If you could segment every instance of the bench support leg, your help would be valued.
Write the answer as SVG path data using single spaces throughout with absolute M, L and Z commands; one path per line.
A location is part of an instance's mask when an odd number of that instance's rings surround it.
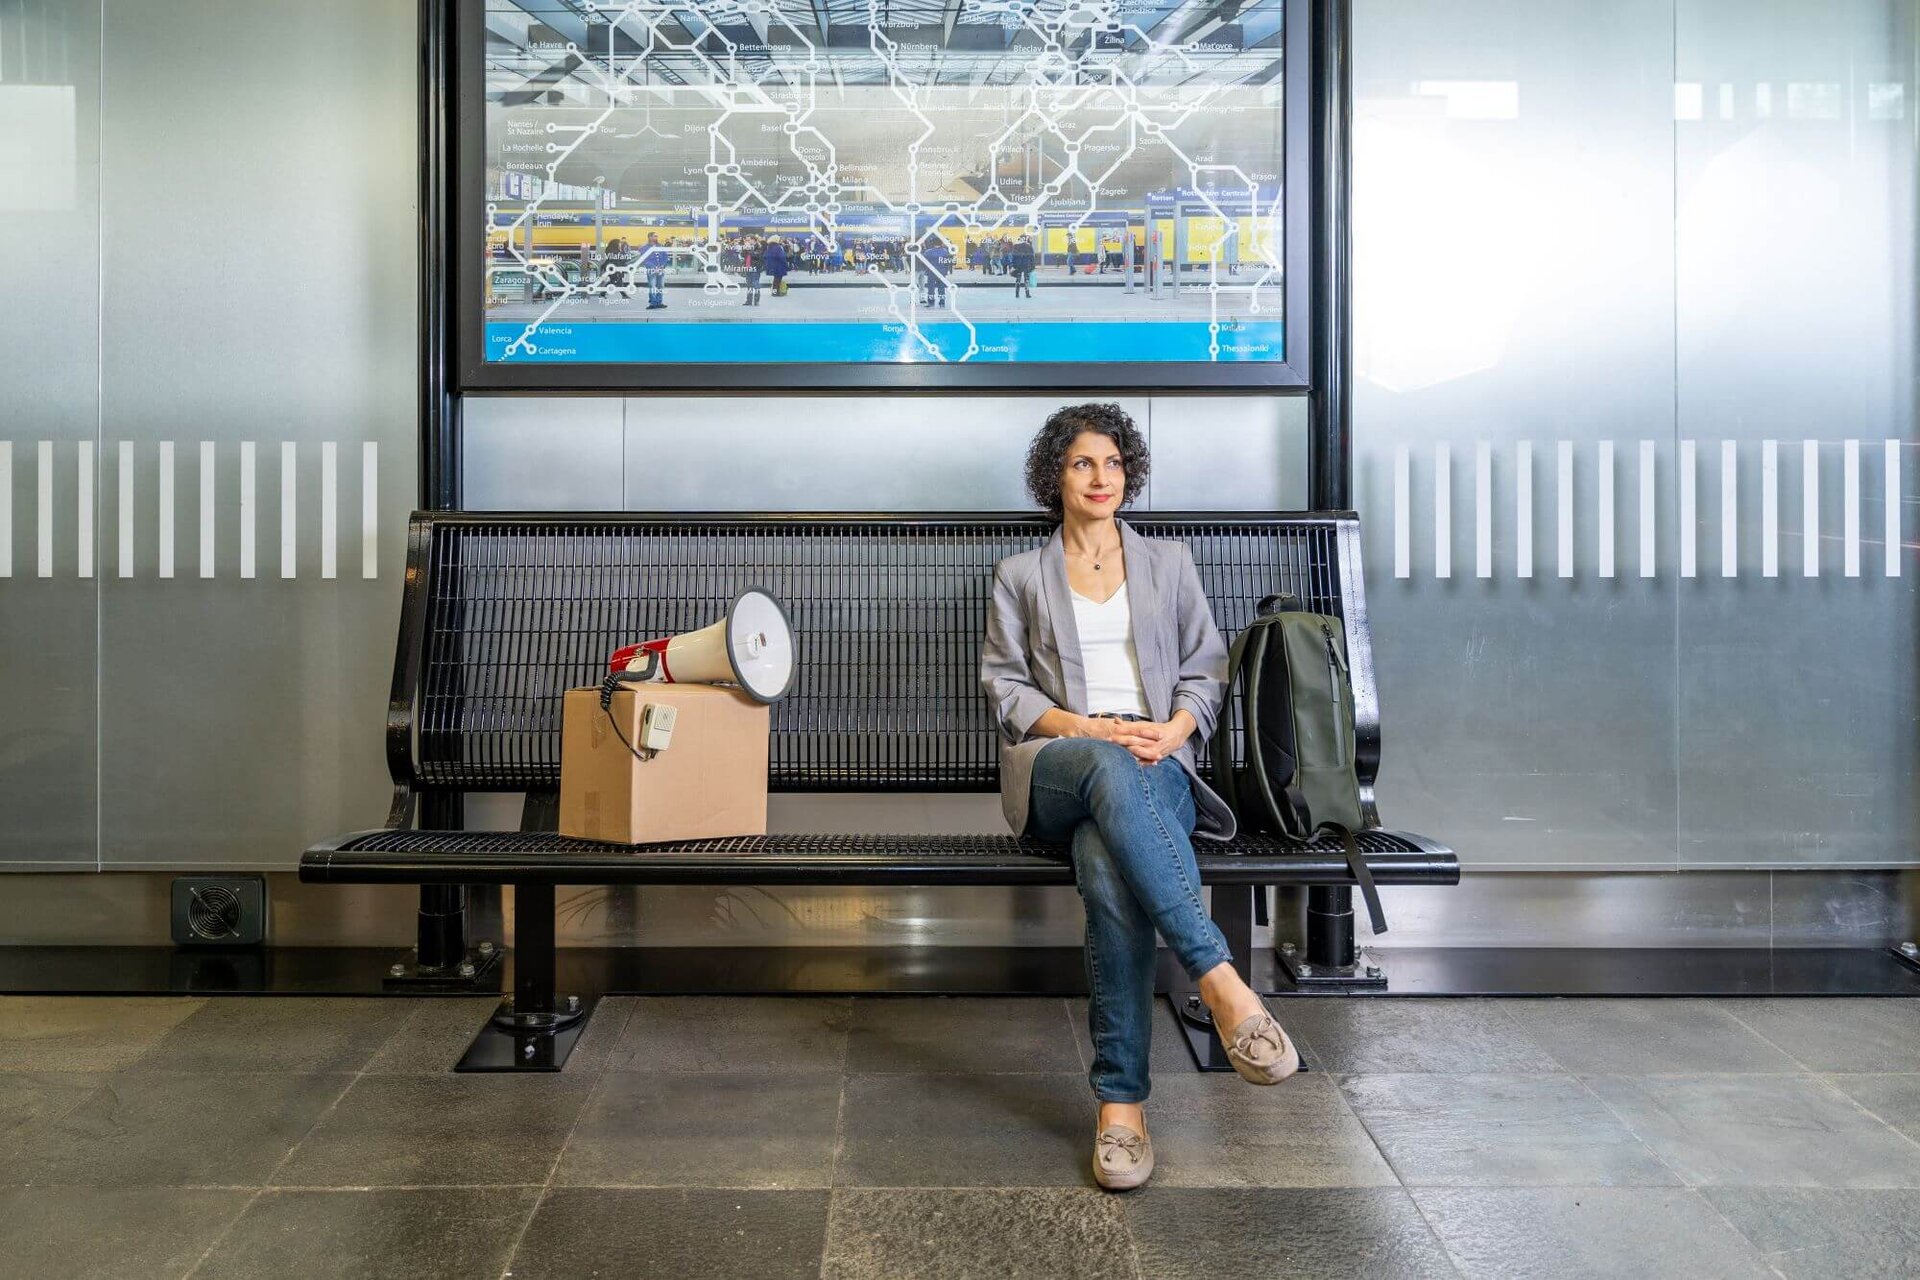
M 382 988 L 392 994 L 428 992 L 493 992 L 498 990 L 499 950 L 491 939 L 482 939 L 477 946 L 470 945 L 469 922 L 470 891 L 468 885 L 422 884 L 419 891 L 414 952 L 390 966 Z M 423 821 L 439 829 L 458 829 L 464 820 L 461 796 L 429 791 L 418 800 Z
M 1297 990 L 1334 989 L 1386 989 L 1387 981 L 1382 967 L 1361 954 L 1356 942 L 1352 887 L 1342 885 L 1309 887 L 1306 910 L 1306 947 L 1303 955 L 1291 942 L 1278 945 L 1276 952 L 1280 966 Z
M 1212 916 L 1227 942 L 1234 966 L 1250 982 L 1253 945 L 1253 927 L 1256 915 L 1256 895 L 1265 898 L 1265 886 L 1213 885 L 1212 890 Z M 1198 1070 L 1205 1072 L 1233 1070 L 1214 1028 L 1210 1011 L 1194 989 L 1170 990 L 1169 998 Z
M 504 1000 L 474 1040 L 455 1069 L 459 1072 L 552 1072 L 561 1070 L 589 1019 L 593 1004 L 576 996 L 560 997 L 556 994 L 557 960 L 554 887 L 550 885 L 515 885 L 514 993 Z

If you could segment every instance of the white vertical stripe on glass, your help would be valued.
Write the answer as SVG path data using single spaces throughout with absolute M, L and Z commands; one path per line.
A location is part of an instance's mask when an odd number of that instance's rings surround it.
M 157 510 L 158 560 L 157 576 L 166 580 L 174 577 L 174 560 L 175 542 L 174 518 L 175 450 L 173 441 L 162 441 L 159 446 L 158 496 Z
M 1762 497 L 1762 573 L 1765 578 L 1778 577 L 1779 497 L 1778 441 L 1770 439 L 1763 441 L 1761 481 Z
M 240 488 L 239 511 L 240 533 L 240 578 L 251 579 L 256 577 L 257 562 L 256 533 L 257 485 L 257 459 L 256 442 L 242 441 L 240 447 Z
M 1843 445 L 1843 574 L 1851 579 L 1860 575 L 1860 442 L 1856 439 L 1847 439 Z
M 1801 519 L 1803 534 L 1802 555 L 1803 577 L 1818 577 L 1820 564 L 1819 463 L 1818 442 L 1809 438 L 1803 442 L 1803 462 L 1802 469 L 1803 489 Z
M 321 575 L 323 579 L 334 579 L 337 575 L 337 442 L 327 441 L 321 445 L 322 462 L 321 525 Z
M 37 447 L 37 575 L 42 578 L 52 577 L 53 541 L 53 442 L 39 441 Z
M 1531 441 L 1518 441 L 1515 449 L 1516 511 L 1516 577 L 1523 579 L 1533 577 L 1533 471 Z
M 83 580 L 94 577 L 94 441 L 78 441 L 77 488 L 76 492 L 77 576 Z
M 378 571 L 378 465 L 377 442 L 363 442 L 362 451 L 362 573 L 364 579 L 376 579 Z
M 1451 462 L 1450 443 L 1436 442 L 1434 451 L 1435 461 L 1434 488 L 1434 552 L 1435 578 L 1448 579 L 1451 573 Z
M 1610 439 L 1598 442 L 1598 478 L 1597 491 L 1598 513 L 1598 572 L 1600 577 L 1609 579 L 1615 576 L 1616 531 L 1615 490 L 1615 457 L 1614 444 Z
M 1885 577 L 1900 577 L 1902 541 L 1901 485 L 1901 466 L 1900 443 L 1899 439 L 1886 439 L 1884 443 L 1884 517 Z
M 134 446 L 132 441 L 121 441 L 118 446 L 117 483 L 118 489 L 117 526 L 118 577 L 125 579 L 134 577 Z
M 1734 440 L 1723 440 L 1721 446 L 1721 545 L 1720 552 L 1722 578 L 1735 578 L 1738 572 L 1737 553 L 1737 511 L 1737 446 Z
M 199 576 L 205 580 L 215 577 L 215 515 L 214 506 L 216 483 L 215 446 L 213 441 L 201 441 L 199 447 Z
M 1485 579 L 1492 577 L 1492 520 L 1491 443 L 1483 440 L 1476 443 L 1475 458 L 1475 517 L 1476 577 Z
M 1557 512 L 1557 576 L 1564 579 L 1573 577 L 1573 443 L 1569 440 L 1557 441 Z
M 1680 574 L 1681 578 L 1693 578 L 1696 573 L 1697 514 L 1696 509 L 1696 441 L 1684 440 L 1680 442 L 1678 475 L 1676 480 L 1679 490 L 1679 516 Z
M 1657 523 L 1656 500 L 1656 443 L 1651 440 L 1641 440 L 1638 447 L 1639 533 L 1639 573 L 1642 578 L 1656 577 L 1656 544 Z
M 1394 574 L 1397 579 L 1410 578 L 1410 452 L 1408 446 L 1400 445 L 1395 448 L 1393 481 L 1394 503 Z
M 297 504 L 296 477 L 297 447 L 294 442 L 283 442 L 281 448 L 280 491 L 281 539 L 280 577 L 290 579 L 296 576 L 297 553 L 296 536 Z
M 0 439 L 0 578 L 11 578 L 13 570 L 13 513 L 12 490 L 13 486 L 12 441 Z

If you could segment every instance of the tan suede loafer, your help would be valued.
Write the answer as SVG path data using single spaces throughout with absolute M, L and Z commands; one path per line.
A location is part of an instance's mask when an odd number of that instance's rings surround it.
M 1154 1156 L 1150 1140 L 1127 1126 L 1115 1124 L 1101 1129 L 1096 1136 L 1093 1171 L 1096 1182 L 1103 1188 L 1116 1191 L 1133 1189 L 1145 1183 L 1154 1171 Z
M 1222 1037 L 1222 1042 L 1230 1062 L 1241 1077 L 1255 1084 L 1268 1085 L 1276 1084 L 1298 1071 L 1300 1062 L 1297 1048 L 1268 1012 L 1264 1011 L 1241 1022 L 1230 1037 Z

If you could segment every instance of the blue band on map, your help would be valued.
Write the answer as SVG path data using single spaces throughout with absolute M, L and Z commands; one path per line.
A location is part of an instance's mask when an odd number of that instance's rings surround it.
M 977 323 L 970 332 L 964 324 L 946 320 L 920 324 L 917 337 L 898 322 L 550 322 L 537 326 L 530 340 L 508 354 L 507 347 L 525 334 L 526 324 L 491 322 L 486 325 L 486 358 L 491 362 L 723 364 L 855 362 L 874 363 L 1002 362 L 1006 363 L 1277 362 L 1284 358 L 1283 323 L 1276 321 L 1222 321 L 1214 334 L 1206 321 Z

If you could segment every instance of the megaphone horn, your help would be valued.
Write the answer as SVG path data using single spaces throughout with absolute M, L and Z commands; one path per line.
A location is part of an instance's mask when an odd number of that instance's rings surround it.
M 723 619 L 691 633 L 645 641 L 618 649 L 610 656 L 609 671 L 633 678 L 682 683 L 735 683 L 759 702 L 774 703 L 790 693 L 795 667 L 792 631 L 783 607 L 769 592 L 756 588 L 743 591 L 732 603 Z

